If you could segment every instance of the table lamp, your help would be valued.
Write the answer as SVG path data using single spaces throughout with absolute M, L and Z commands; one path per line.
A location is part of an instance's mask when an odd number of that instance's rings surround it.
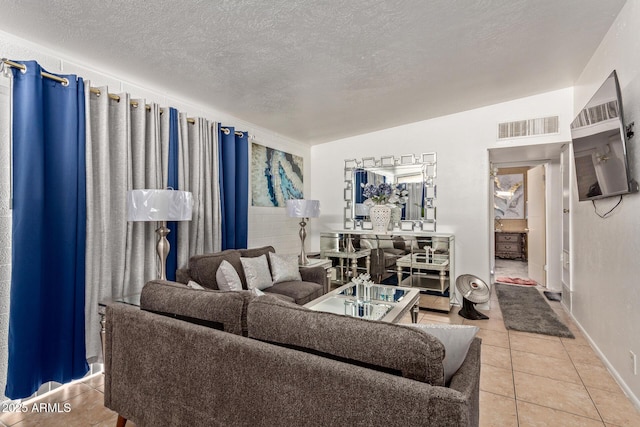
M 156 249 L 160 262 L 160 280 L 166 280 L 166 260 L 170 250 L 170 244 L 166 237 L 170 232 L 166 225 L 166 221 L 190 221 L 192 218 L 192 193 L 178 190 L 138 189 L 140 190 L 129 190 L 127 196 L 127 204 L 128 208 L 127 217 L 127 221 L 157 221 L 162 223 L 155 231 L 159 236 Z
M 319 217 L 320 211 L 320 205 L 318 200 L 292 199 L 286 200 L 287 215 L 290 217 L 301 218 L 299 235 L 301 240 L 301 252 L 299 256 L 299 265 L 308 265 L 309 262 L 305 252 L 305 244 L 306 232 L 305 227 L 309 218 L 314 218 Z

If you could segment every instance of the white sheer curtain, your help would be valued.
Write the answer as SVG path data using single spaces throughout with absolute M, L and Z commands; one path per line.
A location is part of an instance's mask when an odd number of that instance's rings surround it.
M 168 181 L 170 119 L 169 108 L 162 114 L 158 105 L 152 104 L 146 109 L 144 100 L 133 100 L 138 106 L 132 106 L 129 94 L 121 93 L 119 102 L 109 98 L 107 86 L 99 88 L 101 96 L 89 92 L 90 85 L 87 81 L 86 99 L 87 149 L 87 233 L 86 256 L 85 334 L 88 363 L 102 361 L 98 302 L 111 297 L 139 293 L 146 282 L 158 277 L 157 266 L 155 222 L 126 222 L 126 194 L 129 189 L 166 188 Z M 221 250 L 220 191 L 218 173 L 218 141 L 217 124 L 200 118 L 191 123 L 185 114 L 180 113 L 178 123 L 178 189 L 193 192 L 194 205 L 192 222 L 178 222 L 177 247 L 170 249 L 178 252 L 178 268 L 185 267 L 193 254 L 214 252 Z
M 161 129 L 168 133 L 168 117 L 161 119 L 159 107 L 153 103 L 147 111 L 144 100 L 135 100 L 138 106 L 131 105 L 129 94 L 118 94 L 120 101 L 109 99 L 107 86 L 99 88 L 101 96 L 89 92 L 90 84 L 86 83 L 86 115 L 87 227 L 86 255 L 85 333 L 87 359 L 89 363 L 102 361 L 98 302 L 108 297 L 139 293 L 146 281 L 157 277 L 155 246 L 156 242 L 155 223 L 132 223 L 126 221 L 126 192 L 131 189 L 152 188 L 163 188 L 166 173 L 163 168 L 164 140 L 168 146 L 168 136 L 161 135 Z
M 215 252 L 221 250 L 220 195 L 219 177 L 218 142 L 217 123 L 200 118 L 196 119 L 193 123 L 189 122 L 185 114 L 181 113 L 179 117 L 179 151 L 178 188 L 192 192 L 194 201 L 192 222 L 178 222 L 178 268 L 185 268 L 191 255 Z

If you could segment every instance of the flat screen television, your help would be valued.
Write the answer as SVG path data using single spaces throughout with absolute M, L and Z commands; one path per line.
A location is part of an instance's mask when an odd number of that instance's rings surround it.
M 571 125 L 571 132 L 579 201 L 592 200 L 621 195 L 638 191 L 637 183 L 630 176 L 627 155 L 627 145 L 626 130 L 623 120 L 622 102 L 617 75 L 615 69 L 574 120 Z

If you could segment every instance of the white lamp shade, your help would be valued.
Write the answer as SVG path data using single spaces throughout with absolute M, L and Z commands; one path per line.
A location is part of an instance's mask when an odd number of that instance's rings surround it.
M 292 199 L 286 200 L 287 215 L 290 217 L 308 218 L 312 218 L 319 217 L 320 213 L 320 204 L 318 200 Z
M 127 217 L 127 221 L 190 221 L 192 218 L 192 193 L 184 191 L 174 190 L 141 189 L 139 190 L 129 190 L 127 196 L 127 204 L 128 208 Z

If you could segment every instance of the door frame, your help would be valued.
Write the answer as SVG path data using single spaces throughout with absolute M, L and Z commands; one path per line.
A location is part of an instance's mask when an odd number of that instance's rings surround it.
M 562 200 L 562 255 L 561 268 L 562 302 L 568 309 L 571 313 L 572 303 L 571 297 L 573 288 L 572 283 L 573 272 L 572 269 L 573 266 L 571 258 L 572 250 L 572 232 L 571 207 L 573 189 L 571 172 L 573 165 L 572 159 L 573 155 L 571 144 L 568 143 L 562 147 L 561 152 Z
M 548 274 L 552 271 L 561 273 L 562 266 L 560 257 L 562 244 L 558 243 L 560 249 L 556 251 L 553 245 L 560 240 L 560 230 L 557 234 L 554 227 L 550 226 L 551 222 L 560 221 L 562 213 L 555 215 L 555 209 L 559 208 L 561 213 L 562 186 L 560 179 L 560 149 L 566 143 L 549 143 L 551 144 L 527 145 L 515 147 L 497 147 L 488 149 L 488 162 L 490 169 L 488 173 L 489 177 L 487 191 L 489 213 L 488 217 L 489 243 L 489 255 L 490 277 L 492 284 L 495 280 L 495 231 L 493 201 L 493 181 L 492 176 L 494 167 L 508 167 L 535 166 L 543 164 L 552 165 L 551 169 L 552 173 L 546 176 L 552 175 L 554 180 L 558 178 L 558 183 L 553 185 L 547 184 L 545 194 L 547 208 L 546 213 L 546 220 L 547 224 L 546 231 L 547 251 L 546 255 L 547 271 L 547 287 L 551 290 L 556 290 L 555 275 Z M 561 285 L 560 278 L 557 282 Z
M 546 289 L 549 281 L 549 250 L 548 239 L 549 235 L 548 212 L 548 205 L 550 197 L 549 191 L 550 189 L 547 180 L 550 168 L 548 162 L 541 165 L 530 167 L 527 171 L 527 187 L 526 191 L 527 197 L 526 208 L 527 229 L 528 278 L 533 279 L 539 278 L 538 283 Z M 542 204 L 541 215 L 542 226 L 537 233 L 532 233 L 531 209 L 530 208 L 532 199 L 531 196 L 535 199 L 535 193 L 532 193 L 532 183 L 534 176 L 531 171 L 541 167 L 540 175 L 542 190 L 539 194 L 542 196 L 541 206 Z M 531 253 L 536 251 L 531 251 L 531 241 L 537 239 L 542 244 L 537 247 L 540 251 L 544 250 L 544 255 L 541 266 L 542 272 L 533 270 L 531 265 L 536 266 L 535 261 L 532 265 L 531 258 Z M 537 221 L 533 221 L 534 229 Z M 536 261 L 537 256 L 533 256 L 533 260 Z
M 491 245 L 490 250 L 491 264 L 490 273 L 492 282 L 495 282 L 495 218 L 493 206 L 493 176 L 494 168 L 500 169 L 509 168 L 528 167 L 530 168 L 541 165 L 546 165 L 549 160 L 533 160 L 529 161 L 516 161 L 491 163 L 491 178 L 489 181 L 489 195 L 488 195 L 490 202 L 490 237 Z M 525 220 L 528 216 L 528 204 L 525 202 Z M 548 195 L 546 184 L 545 187 L 545 205 L 547 202 Z M 548 265 L 549 261 L 548 250 L 546 250 L 545 261 Z M 548 227 L 545 231 L 545 236 L 548 240 Z M 544 273 L 548 282 L 548 271 Z M 548 213 L 545 210 L 545 221 Z

